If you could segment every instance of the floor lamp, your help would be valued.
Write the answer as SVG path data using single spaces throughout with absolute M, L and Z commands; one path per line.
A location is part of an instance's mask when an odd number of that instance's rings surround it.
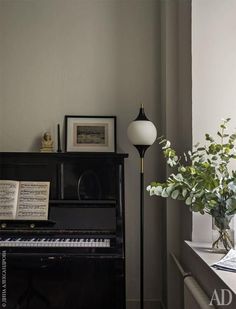
M 127 130 L 127 134 L 130 141 L 136 148 L 138 150 L 140 157 L 140 308 L 143 309 L 144 307 L 144 156 L 147 149 L 155 142 L 157 135 L 156 128 L 152 122 L 148 120 L 145 114 L 143 105 L 142 104 L 139 113 L 135 120 L 131 122 Z

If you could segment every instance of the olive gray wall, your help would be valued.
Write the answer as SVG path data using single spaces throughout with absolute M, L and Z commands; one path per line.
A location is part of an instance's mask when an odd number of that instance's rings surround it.
M 81 115 L 118 115 L 118 150 L 128 152 L 130 156 L 126 163 L 126 218 L 127 294 L 130 308 L 138 308 L 139 286 L 139 163 L 137 152 L 129 143 L 126 136 L 126 129 L 129 123 L 137 114 L 140 102 L 144 103 L 147 114 L 156 125 L 160 134 L 161 107 L 160 99 L 160 1 L 156 0 L 12 0 L 0 0 L 0 34 L 2 41 L 0 45 L 1 91 L 0 110 L 1 114 L 0 131 L 2 135 L 0 151 L 38 151 L 40 147 L 40 137 L 44 131 L 50 130 L 55 139 L 56 123 L 63 124 L 64 114 Z M 163 238 L 160 200 L 150 198 L 145 194 L 145 296 L 151 309 L 155 307 L 162 294 L 162 273 L 161 262 L 163 253 L 160 245 Z M 145 185 L 158 178 L 160 169 L 159 148 L 157 143 L 146 153 Z
M 3 104 L 3 92 L 2 77 L 3 73 L 2 71 L 2 67 L 0 64 L 0 145 L 2 145 L 2 126 L 1 126 L 3 119 L 3 114 L 2 110 Z M 0 63 L 1 65 L 2 57 L 2 47 L 1 49 L 2 43 L 2 37 L 3 35 L 1 30 L 0 32 Z M 0 19 L 0 30 L 1 28 L 1 17 Z M 1 16 L 1 11 L 0 13 L 0 18 Z
M 163 133 L 171 141 L 172 145 L 177 151 L 180 154 L 192 147 L 192 95 L 191 90 L 192 86 L 191 71 L 191 0 L 167 0 L 162 2 L 161 12 L 162 38 L 162 45 L 161 62 L 162 66 L 161 91 Z M 183 280 L 179 273 L 177 268 L 170 255 L 172 253 L 176 255 L 183 263 L 185 259 L 182 253 L 182 247 L 184 240 L 191 238 L 191 214 L 187 207 L 183 202 L 167 199 L 164 216 L 166 224 L 165 246 L 166 264 L 165 266 L 167 274 L 163 296 L 164 303 L 168 309 L 181 309 L 184 307 L 183 300 Z M 167 176 L 174 171 L 167 168 L 165 172 Z

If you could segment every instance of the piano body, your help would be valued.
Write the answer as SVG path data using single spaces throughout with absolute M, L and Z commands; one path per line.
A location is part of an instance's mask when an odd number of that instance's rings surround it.
M 109 153 L 0 153 L 0 179 L 26 181 L 50 181 L 49 221 L 0 221 L 0 243 L 2 258 L 6 266 L 6 290 L 4 290 L 6 301 L 1 303 L 8 309 L 125 309 L 125 248 L 124 225 L 124 159 L 128 156 L 125 154 Z

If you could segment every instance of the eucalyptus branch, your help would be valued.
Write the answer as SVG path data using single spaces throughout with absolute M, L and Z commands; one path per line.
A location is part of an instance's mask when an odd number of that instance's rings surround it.
M 236 159 L 236 155 L 232 154 L 232 149 L 236 149 L 235 145 L 236 133 L 230 135 L 226 134 L 227 124 L 231 120 L 228 118 L 223 120 L 217 133 L 220 138 L 218 144 L 209 134 L 205 134 L 206 145 L 196 144 L 194 151 L 189 151 L 182 156 L 178 156 L 174 148 L 171 147 L 171 143 L 166 139 L 163 136 L 159 138 L 159 142 L 162 146 L 163 153 L 165 157 L 166 161 L 170 168 L 176 170 L 164 183 L 154 182 L 149 185 L 147 189 L 151 195 L 156 195 L 164 197 L 170 197 L 174 199 L 184 200 L 187 205 L 192 209 L 201 213 L 206 212 L 214 216 L 223 211 L 224 216 L 228 213 L 232 214 L 236 213 L 236 172 L 230 172 L 228 166 L 232 160 Z M 222 200 L 226 206 L 222 210 Z M 228 141 L 224 139 L 229 136 Z M 182 159 L 184 157 L 185 161 Z

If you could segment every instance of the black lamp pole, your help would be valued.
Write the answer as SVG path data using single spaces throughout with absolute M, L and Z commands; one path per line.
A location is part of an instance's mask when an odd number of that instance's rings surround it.
M 128 128 L 128 136 L 133 145 L 135 146 L 139 153 L 140 159 L 140 309 L 144 309 L 144 156 L 147 149 L 152 145 L 156 138 L 156 129 L 152 122 L 148 120 L 145 114 L 143 104 L 140 109 L 139 114 L 136 119 L 132 122 Z
M 140 156 L 140 308 L 143 309 L 144 307 L 144 155 L 147 148 L 148 147 L 140 147 L 136 146 L 139 152 Z
M 140 309 L 144 309 L 144 221 L 145 223 L 144 216 L 144 156 L 146 151 L 150 145 L 134 145 L 137 149 L 139 153 L 140 157 Z

